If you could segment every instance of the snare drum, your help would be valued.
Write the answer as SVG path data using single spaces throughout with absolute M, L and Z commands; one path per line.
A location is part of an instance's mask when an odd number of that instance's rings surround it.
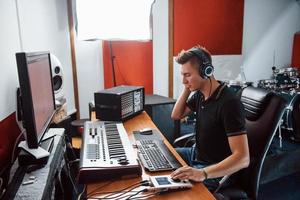
M 281 126 L 281 128 L 290 132 L 291 134 L 291 138 L 296 141 L 300 141 L 300 94 L 297 93 L 281 92 L 279 93 L 277 93 L 281 96 L 287 101 L 287 106 L 284 113 L 283 118 L 283 122 Z

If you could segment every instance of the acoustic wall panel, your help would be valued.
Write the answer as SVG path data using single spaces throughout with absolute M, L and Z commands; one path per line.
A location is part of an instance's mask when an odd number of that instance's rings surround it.
M 243 27 L 244 5 L 244 0 L 235 1 L 229 0 L 224 0 L 220 1 L 216 0 L 174 0 L 174 53 L 175 57 L 182 49 L 187 49 L 197 44 L 204 46 L 214 55 L 220 55 L 241 54 L 242 49 Z
M 152 41 L 143 42 L 135 41 L 112 41 L 112 50 L 114 59 L 115 73 L 116 85 L 126 85 L 145 86 L 145 94 L 153 94 L 153 60 Z M 108 41 L 103 41 L 103 52 L 104 74 L 104 87 L 107 88 L 113 87 L 113 80 L 111 60 L 110 49 Z

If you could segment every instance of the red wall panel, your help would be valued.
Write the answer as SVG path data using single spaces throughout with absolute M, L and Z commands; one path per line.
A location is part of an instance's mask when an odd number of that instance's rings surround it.
M 188 49 L 195 45 L 199 44 L 207 48 L 212 54 L 216 55 L 237 54 L 241 54 L 242 48 L 243 24 L 244 0 L 221 0 L 174 0 L 174 55 L 176 55 L 183 49 Z
M 13 147 L 16 139 L 20 133 L 20 131 L 16 123 L 15 118 L 15 114 L 12 114 L 0 122 L 0 169 L 5 165 L 7 165 L 10 161 Z
M 293 48 L 292 61 L 292 65 L 293 67 L 297 67 L 300 71 L 300 32 L 297 32 L 294 36 Z
M 145 86 L 145 94 L 153 94 L 153 60 L 152 41 L 145 42 L 131 41 L 113 41 L 112 44 L 113 54 L 115 58 L 114 60 L 116 80 L 116 85 L 128 85 Z M 112 68 L 110 56 L 109 42 L 104 40 L 103 45 L 103 52 L 104 74 L 104 84 L 105 88 L 113 87 L 113 83 Z

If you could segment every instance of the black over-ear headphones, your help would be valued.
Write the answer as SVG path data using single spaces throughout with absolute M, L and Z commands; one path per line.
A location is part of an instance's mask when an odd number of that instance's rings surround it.
M 202 60 L 202 65 L 200 62 L 199 69 L 199 73 L 201 77 L 205 79 L 209 78 L 213 75 L 214 69 L 214 68 L 211 63 L 211 61 L 205 53 L 200 48 L 194 47 L 187 51 L 193 53 L 201 62 Z

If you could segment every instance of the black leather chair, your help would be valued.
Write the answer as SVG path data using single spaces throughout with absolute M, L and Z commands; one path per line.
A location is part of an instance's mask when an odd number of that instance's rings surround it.
M 250 155 L 250 163 L 249 167 L 238 172 L 232 175 L 230 178 L 235 178 L 236 182 L 234 185 L 227 188 L 222 188 L 214 195 L 218 199 L 257 199 L 262 166 L 268 150 L 282 118 L 286 104 L 284 99 L 275 93 L 263 89 L 250 86 L 243 89 L 241 96 L 241 100 L 245 108 L 246 114 L 246 125 Z M 178 139 L 175 141 L 175 145 L 181 145 L 189 141 L 192 136 L 190 134 L 190 139 L 185 136 L 184 141 Z

